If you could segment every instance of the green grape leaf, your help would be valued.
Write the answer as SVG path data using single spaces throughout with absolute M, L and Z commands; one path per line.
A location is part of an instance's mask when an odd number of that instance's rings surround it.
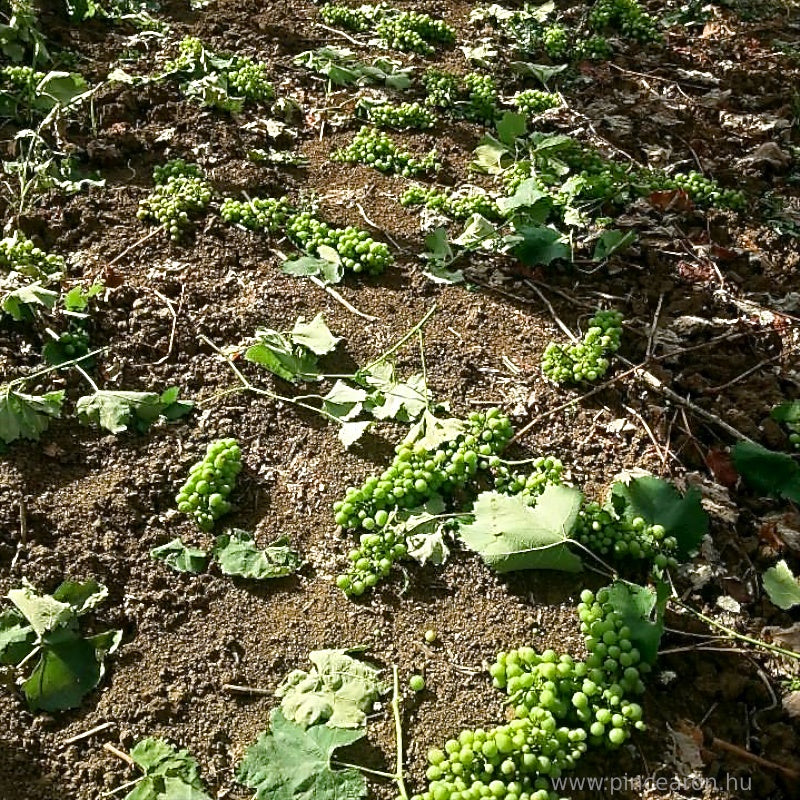
M 328 649 L 310 652 L 309 659 L 313 665 L 311 671 L 295 670 L 286 677 L 276 691 L 276 696 L 282 699 L 281 709 L 285 718 L 305 727 L 318 725 L 322 723 L 330 727 L 343 728 L 360 728 L 366 723 L 366 714 L 372 710 L 375 702 L 386 689 L 379 679 L 379 670 L 370 664 L 350 656 L 347 650 Z
M 15 666 L 28 656 L 33 649 L 36 636 L 32 626 L 28 625 L 22 615 L 15 609 L 10 608 L 0 613 L 0 664 Z
M 23 682 L 22 688 L 31 710 L 57 711 L 77 707 L 85 695 L 97 686 L 104 673 L 103 658 L 114 650 L 121 638 L 121 631 L 113 632 L 111 644 L 107 635 L 86 640 L 73 630 L 60 629 L 44 635 L 42 643 L 41 656 L 27 680 Z
M 532 76 L 538 79 L 546 89 L 548 83 L 551 79 L 565 70 L 568 65 L 564 64 L 555 66 L 534 64 L 524 61 L 512 61 L 510 64 L 511 69 L 519 74 Z
M 150 550 L 150 554 L 153 559 L 162 561 L 172 569 L 178 572 L 186 572 L 195 574 L 203 572 L 207 568 L 208 556 L 206 551 L 186 546 L 178 536 L 169 542 Z
M 518 113 L 509 111 L 505 111 L 500 119 L 495 123 L 499 141 L 503 144 L 510 148 L 514 146 L 517 139 L 525 135 L 527 131 L 527 119 L 525 114 Z
M 90 300 L 104 291 L 106 287 L 100 283 L 95 283 L 90 286 L 88 290 L 84 290 L 81 286 L 76 286 L 71 289 L 62 296 L 62 304 L 67 311 L 76 312 L 82 312 L 87 309 Z
M 33 586 L 24 581 L 23 588 L 13 589 L 8 592 L 7 597 L 25 618 L 39 637 L 73 621 L 76 615 L 71 603 L 59 601 L 50 595 L 41 595 L 36 592 Z
M 462 420 L 455 418 L 449 418 L 441 419 L 436 417 L 430 412 L 426 410 L 420 420 L 412 426 L 404 440 L 403 444 L 417 444 L 430 451 L 437 449 L 441 444 L 452 441 L 465 431 L 465 425 Z
M 363 436 L 372 425 L 372 421 L 355 421 L 345 422 L 341 424 L 337 433 L 337 437 L 346 449 L 348 449 Z
M 454 253 L 449 243 L 447 229 L 442 227 L 436 229 L 427 235 L 424 240 L 427 250 L 423 257 L 442 266 L 450 264 L 454 259 Z
M 601 261 L 608 258 L 614 254 L 625 249 L 636 241 L 638 237 L 635 231 L 624 232 L 620 230 L 612 229 L 603 232 L 597 240 L 592 258 L 596 261 Z
M 91 579 L 84 582 L 70 581 L 64 581 L 53 593 L 52 597 L 57 601 L 69 604 L 75 616 L 80 616 L 95 608 L 108 597 L 108 588 Z
M 344 268 L 339 260 L 334 261 L 309 255 L 305 255 L 297 258 L 285 260 L 281 266 L 283 273 L 301 277 L 318 276 L 327 284 L 336 284 L 340 282 L 344 274 Z
M 631 641 L 639 650 L 644 661 L 650 664 L 655 662 L 664 628 L 664 614 L 670 591 L 666 583 L 659 581 L 655 589 L 625 582 L 617 581 L 609 589 L 610 597 L 609 602 L 622 617 L 625 623 L 631 630 Z
M 343 421 L 348 421 L 358 416 L 362 409 L 364 402 L 369 398 L 365 389 L 354 387 L 338 379 L 331 389 L 323 398 L 323 409 L 326 413 Z
M 257 580 L 284 577 L 297 571 L 303 563 L 297 553 L 290 548 L 288 537 L 281 537 L 263 550 L 257 547 L 250 532 L 234 528 L 230 532 L 217 537 L 213 552 L 223 574 Z
M 289 336 L 293 344 L 303 346 L 318 356 L 326 355 L 334 350 L 341 338 L 333 335 L 326 324 L 322 313 L 318 313 L 311 322 L 306 323 L 297 320 Z
M 702 507 L 700 491 L 693 487 L 683 495 L 669 482 L 653 476 L 647 475 L 625 481 L 618 481 L 611 486 L 610 499 L 617 513 L 629 520 L 640 517 L 650 524 L 658 524 L 664 527 L 667 536 L 672 536 L 677 540 L 679 557 L 685 558 L 697 548 L 709 529 L 709 517 Z
M 514 162 L 507 146 L 492 136 L 487 134 L 480 141 L 474 152 L 474 157 L 471 167 L 477 171 L 492 174 L 499 174 Z
M 16 289 L 6 294 L 0 303 L 0 308 L 17 321 L 33 320 L 35 313 L 35 308 L 43 308 L 49 310 L 55 306 L 58 298 L 58 292 L 46 288 L 37 283 L 32 283 Z
M 79 398 L 76 405 L 76 410 L 79 421 L 83 424 L 95 424 L 117 435 L 132 426 L 143 432 L 159 417 L 164 407 L 159 394 L 155 392 L 146 392 L 103 390 L 98 390 L 91 394 Z
M 351 744 L 364 736 L 363 729 L 349 730 L 317 724 L 307 729 L 286 719 L 278 708 L 271 713 L 271 730 L 260 735 L 256 743 L 250 747 L 236 772 L 236 780 L 255 791 L 255 800 L 361 800 L 367 793 L 366 780 L 361 772 L 354 768 L 332 769 L 331 759 L 336 749 Z
M 258 329 L 256 333 L 257 343 L 248 348 L 245 353 L 245 359 L 264 367 L 279 377 L 291 382 L 319 380 L 320 374 L 316 356 L 304 347 L 295 347 L 287 337 L 276 331 L 268 329 Z
M 394 383 L 381 383 L 379 391 L 373 395 L 380 402 L 372 407 L 371 412 L 375 418 L 381 420 L 392 419 L 404 421 L 410 421 L 417 418 L 426 408 L 431 398 L 423 375 L 417 374 L 411 376 L 407 381 Z M 367 382 L 371 382 L 369 373 L 366 377 Z
M 525 219 L 532 224 L 541 224 L 547 219 L 552 208 L 552 197 L 540 189 L 536 178 L 530 178 L 523 181 L 517 188 L 513 194 L 507 197 L 502 197 L 497 200 L 497 204 L 501 211 L 506 212 L 524 210 Z
M 751 487 L 763 494 L 784 498 L 796 502 L 800 502 L 800 465 L 788 454 L 771 451 L 755 443 L 739 442 L 731 450 L 734 465 L 741 476 Z
M 468 547 L 479 553 L 485 562 L 498 572 L 505 572 L 532 569 L 548 569 L 572 572 L 581 571 L 581 559 L 568 549 L 569 536 L 574 527 L 582 499 L 581 493 L 576 489 L 560 486 L 548 486 L 532 509 L 522 497 L 505 495 L 493 491 L 481 493 L 476 500 L 472 512 L 473 522 L 459 526 L 458 534 Z
M 785 423 L 791 423 L 795 424 L 800 423 L 800 399 L 783 403 L 773 408 L 770 415 L 773 420 Z
M 51 418 L 59 418 L 64 398 L 64 391 L 50 392 L 40 396 L 30 395 L 15 391 L 9 385 L 0 389 L 0 439 L 7 444 L 21 438 L 38 440 L 41 433 L 47 429 Z
M 775 605 L 784 610 L 788 610 L 793 607 L 800 604 L 800 583 L 788 566 L 784 559 L 764 572 L 762 579 L 764 587 L 770 599 Z
M 193 409 L 195 405 L 193 401 L 179 399 L 180 391 L 180 387 L 174 386 L 163 391 L 160 396 L 160 401 L 162 408 L 160 414 L 163 418 L 169 421 L 174 421 L 190 413 Z
M 125 800 L 210 800 L 209 796 L 204 790 L 196 760 L 184 749 L 179 750 L 163 740 L 154 738 L 146 738 L 135 745 L 130 754 L 135 763 L 143 770 L 144 776 L 137 784 L 134 790 L 126 796 Z
M 474 248 L 490 240 L 494 240 L 498 238 L 498 228 L 490 221 L 481 215 L 475 213 L 468 220 L 463 231 L 453 242 L 456 246 L 468 248 Z
M 51 71 L 42 78 L 35 90 L 39 107 L 49 110 L 55 106 L 66 107 L 86 93 L 87 87 L 85 79 L 79 74 L 60 71 Z
M 524 224 L 515 229 L 515 233 L 507 239 L 513 245 L 511 251 L 520 261 L 529 266 L 547 266 L 557 259 L 569 259 L 571 252 L 570 247 L 563 240 L 562 234 L 553 228 L 546 226 L 540 226 Z
M 445 529 L 453 523 L 451 519 L 442 519 L 426 510 L 422 510 L 417 514 L 412 514 L 398 526 L 405 533 L 408 556 L 423 565 L 429 562 L 436 565 L 440 565 L 446 562 L 450 554 L 450 550 L 445 540 Z

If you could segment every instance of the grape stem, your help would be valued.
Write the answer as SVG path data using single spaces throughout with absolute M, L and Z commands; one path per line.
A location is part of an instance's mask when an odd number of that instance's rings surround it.
M 5 385 L 9 387 L 30 381 L 49 373 L 69 367 L 74 366 L 91 357 L 106 351 L 110 347 L 102 347 L 89 352 L 76 358 L 61 363 L 37 370 L 26 376 L 16 378 L 10 381 Z
M 437 305 L 434 303 L 430 309 L 421 320 L 408 331 L 391 347 L 380 356 L 365 367 L 361 371 L 366 372 L 370 370 L 378 364 L 384 361 L 390 356 L 399 350 L 406 342 L 417 334 L 424 326 L 437 310 Z
M 745 642 L 755 647 L 767 650 L 789 658 L 800 660 L 800 653 L 780 647 L 740 633 L 705 615 L 686 604 L 674 596 L 671 600 L 673 603 L 707 624 L 722 631 L 733 639 Z

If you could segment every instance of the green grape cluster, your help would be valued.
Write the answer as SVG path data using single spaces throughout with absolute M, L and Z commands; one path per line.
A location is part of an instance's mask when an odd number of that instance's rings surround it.
M 527 473 L 513 471 L 497 457 L 490 460 L 496 490 L 503 493 L 513 495 L 519 495 L 527 501 L 534 503 L 548 485 L 563 485 L 564 479 L 564 465 L 559 459 L 551 456 L 537 458 L 531 462 L 531 471 Z
M 593 552 L 603 556 L 612 556 L 616 559 L 645 560 L 651 562 L 659 569 L 677 565 L 675 554 L 677 550 L 677 540 L 671 536 L 667 536 L 663 526 L 656 524 L 648 524 L 641 516 L 630 520 L 619 516 L 611 509 L 594 502 L 585 504 L 579 513 L 573 535 L 575 539 Z
M 464 83 L 469 93 L 468 105 L 465 111 L 465 116 L 470 119 L 487 124 L 492 123 L 499 114 L 499 101 L 495 81 L 489 74 L 471 73 L 464 76 Z
M 64 271 L 66 267 L 63 257 L 53 254 L 49 254 L 37 247 L 18 230 L 14 235 L 0 240 L 0 270 L 17 273 L 38 280 L 44 279 Z
M 238 201 L 227 197 L 221 204 L 220 213 L 223 220 L 230 224 L 240 224 L 251 230 L 262 231 L 273 233 L 283 229 L 289 217 L 294 213 L 285 197 L 275 198 L 255 198 L 245 201 Z
M 141 201 L 137 215 L 140 220 L 154 220 L 165 227 L 173 241 L 179 240 L 184 232 L 191 227 L 190 216 L 199 214 L 207 208 L 212 198 L 212 187 L 201 175 L 198 167 L 177 159 L 154 169 L 155 189 L 149 196 Z
M 609 366 L 608 355 L 617 351 L 620 345 L 622 330 L 622 315 L 615 311 L 600 311 L 590 320 L 588 329 L 582 341 L 565 348 L 552 341 L 545 350 L 542 360 L 542 370 L 545 376 L 557 383 L 577 383 L 596 380 L 605 374 Z
M 174 72 L 193 71 L 202 60 L 205 50 L 203 43 L 199 38 L 192 36 L 187 36 L 180 41 L 178 47 L 178 56 L 165 64 L 165 73 Z
M 360 130 L 349 145 L 334 152 L 331 157 L 333 160 L 349 163 L 359 163 L 371 166 L 385 173 L 396 173 L 406 177 L 412 177 L 423 173 L 436 171 L 438 167 L 435 150 L 422 158 L 399 149 L 389 136 L 374 128 L 366 127 Z
M 366 13 L 363 9 L 350 7 L 332 3 L 326 3 L 319 8 L 320 15 L 325 23 L 331 26 L 347 29 L 356 32 L 364 32 L 369 29 L 373 21 L 373 15 Z
M 275 97 L 274 85 L 269 81 L 266 64 L 245 57 L 237 57 L 234 66 L 228 70 L 226 74 L 229 86 L 237 96 L 256 102 L 267 102 Z
M 477 191 L 461 196 L 419 186 L 410 186 L 403 194 L 400 199 L 401 206 L 407 207 L 423 205 L 427 208 L 437 211 L 456 220 L 466 220 L 474 214 L 479 214 L 490 220 L 498 220 L 502 218 L 502 213 L 498 207 L 496 201 L 484 192 Z
M 5 92 L 11 95 L 11 107 L 13 110 L 18 103 L 28 107 L 37 97 L 37 87 L 46 74 L 27 66 L 6 66 L 0 70 L 0 101 L 2 101 L 2 96 Z M 17 112 L 11 111 L 8 116 Z M 4 105 L 0 105 L 1 110 Z M 4 116 L 1 111 L 0 116 Z
M 417 129 L 429 129 L 435 124 L 437 116 L 418 102 L 405 102 L 398 104 L 385 103 L 381 104 L 373 104 L 362 101 L 356 107 L 357 111 L 362 114 L 375 126 L 400 130 Z
M 594 31 L 601 31 L 607 28 L 612 28 L 618 30 L 626 37 L 642 43 L 656 41 L 661 38 L 658 28 L 658 23 L 656 19 L 648 14 L 637 0 L 597 0 L 589 13 L 588 24 Z
M 512 435 L 510 420 L 495 407 L 486 412 L 474 412 L 466 419 L 466 429 L 455 438 L 442 444 L 433 451 L 421 445 L 398 444 L 395 457 L 390 467 L 379 476 L 370 477 L 361 488 L 349 488 L 343 501 L 337 501 L 333 507 L 336 524 L 349 529 L 361 528 L 370 531 L 382 528 L 388 520 L 388 512 L 394 508 L 409 509 L 423 505 L 434 493 L 443 495 L 465 485 L 481 469 L 488 469 L 488 458 L 502 451 Z
M 531 116 L 539 114 L 549 109 L 555 108 L 561 106 L 561 99 L 557 93 L 532 89 L 519 92 L 516 94 L 512 101 L 515 107 L 521 112 Z
M 404 558 L 408 551 L 404 534 L 386 526 L 390 516 L 384 508 L 375 512 L 374 520 L 379 532 L 361 533 L 359 547 L 352 549 L 348 555 L 350 566 L 347 572 L 341 574 L 337 577 L 336 584 L 347 596 L 360 596 L 368 589 L 374 587 L 383 578 L 388 576 L 395 561 Z
M 551 780 L 574 768 L 591 745 L 615 749 L 623 745 L 635 730 L 645 730 L 642 707 L 631 699 L 645 691 L 642 677 L 652 669 L 632 642 L 632 632 L 610 602 L 609 589 L 601 589 L 596 595 L 586 589 L 577 608 L 588 656 L 584 662 L 548 649 L 540 653 L 528 646 L 499 654 L 489 670 L 495 687 L 505 691 L 514 716 L 510 721 L 490 729 L 462 730 L 457 737 L 447 741 L 443 749 L 435 748 L 428 751 L 427 788 L 411 800 L 481 800 L 486 797 L 501 800 L 555 800 Z
M 789 432 L 788 436 L 789 442 L 795 450 L 800 450 L 800 423 L 795 423 L 787 422 L 786 426 Z
M 685 191 L 694 203 L 700 206 L 726 208 L 738 211 L 744 210 L 747 206 L 745 195 L 740 191 L 732 189 L 723 189 L 716 180 L 709 178 L 696 171 L 685 173 L 678 173 L 670 176 L 660 172 L 643 172 L 642 177 L 646 192 L 679 189 Z
M 576 39 L 573 45 L 573 57 L 576 61 L 585 60 L 600 61 L 607 60 L 613 54 L 613 50 L 608 40 L 603 36 L 599 34 L 595 34 L 587 37 Z
M 214 441 L 208 445 L 205 457 L 190 468 L 189 476 L 175 498 L 178 510 L 183 513 L 192 514 L 200 528 L 205 531 L 212 530 L 216 520 L 231 510 L 232 506 L 228 499 L 235 487 L 236 478 L 241 470 L 241 452 L 237 441 L 231 437 Z
M 80 358 L 88 353 L 90 348 L 90 337 L 88 331 L 81 324 L 72 322 L 67 330 L 58 335 L 56 339 L 46 342 L 43 348 L 43 357 L 49 364 L 58 364 Z
M 541 39 L 545 51 L 550 58 L 554 61 L 564 61 L 570 56 L 570 41 L 567 29 L 562 24 L 555 24 L 547 27 L 542 31 Z
M 442 20 L 436 19 L 427 14 L 410 11 L 394 11 L 378 15 L 376 33 L 389 48 L 429 55 L 434 52 L 433 44 L 440 44 L 450 46 L 455 43 L 455 29 Z
M 344 267 L 357 273 L 379 274 L 392 263 L 391 252 L 386 244 L 372 239 L 368 233 L 353 226 L 342 228 L 335 228 L 315 218 L 308 211 L 292 215 L 287 222 L 286 232 L 289 238 L 301 248 L 312 254 L 317 254 L 318 248 L 323 245 L 333 248 L 338 254 Z
M 425 103 L 430 106 L 445 109 L 452 108 L 459 99 L 461 94 L 459 77 L 454 74 L 434 68 L 429 68 L 423 76 L 422 81 L 426 91 Z

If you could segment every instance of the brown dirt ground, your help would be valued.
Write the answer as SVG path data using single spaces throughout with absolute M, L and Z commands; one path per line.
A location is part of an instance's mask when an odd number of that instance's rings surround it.
M 629 211 L 645 228 L 640 247 L 600 271 L 558 270 L 528 272 L 507 260 L 476 259 L 470 267 L 476 290 L 431 285 L 416 269 L 423 242 L 417 216 L 397 205 L 404 181 L 326 161 L 330 149 L 348 138 L 355 125 L 335 127 L 335 111 L 352 93 L 325 95 L 321 84 L 290 64 L 295 53 L 333 41 L 310 3 L 218 2 L 194 14 L 173 3 L 161 11 L 177 36 L 192 32 L 218 48 L 247 53 L 272 62 L 279 95 L 297 97 L 306 115 L 299 142 L 311 163 L 307 169 L 262 168 L 246 161 L 247 148 L 264 144 L 236 118 L 195 108 L 171 86 L 105 89 L 98 98 L 96 136 L 83 120 L 68 132 L 90 167 L 103 171 L 108 187 L 80 197 L 47 196 L 19 224 L 49 250 L 71 255 L 71 279 L 95 277 L 147 232 L 135 218 L 138 201 L 149 191 L 152 166 L 170 157 L 197 158 L 222 195 L 318 192 L 323 214 L 334 223 L 365 225 L 356 204 L 401 246 L 396 267 L 379 279 L 346 279 L 340 293 L 378 322 L 359 320 L 319 288 L 281 274 L 272 241 L 225 225 L 213 214 L 180 246 L 155 235 L 122 256 L 111 268 L 120 281 L 94 316 L 94 342 L 112 347 L 96 369 L 105 385 L 139 390 L 178 384 L 202 409 L 182 423 L 154 428 L 147 436 L 107 436 L 66 419 L 54 423 L 39 445 L 16 445 L 0 460 L 0 592 L 14 587 L 23 576 L 49 591 L 64 577 L 96 577 L 111 589 L 97 623 L 124 628 L 124 642 L 101 686 L 79 709 L 56 716 L 30 714 L 12 685 L 0 691 L 0 798 L 89 800 L 131 778 L 129 768 L 100 747 L 106 741 L 126 750 L 145 735 L 163 736 L 192 750 L 213 793 L 223 799 L 249 796 L 232 782 L 232 767 L 266 722 L 273 698 L 232 696 L 221 689 L 226 682 L 271 689 L 313 649 L 364 644 L 382 666 L 398 665 L 403 678 L 424 669 L 428 689 L 403 701 L 410 784 L 421 786 L 426 750 L 466 726 L 491 724 L 505 713 L 481 666 L 499 650 L 524 644 L 581 652 L 573 608 L 583 584 L 540 573 L 500 579 L 467 552 L 457 552 L 444 569 L 411 568 L 407 591 L 400 578 L 353 603 L 331 584 L 349 545 L 332 523 L 330 506 L 344 491 L 386 463 L 399 431 L 388 425 L 351 453 L 343 452 L 333 429 L 311 414 L 242 393 L 211 399 L 234 384 L 232 375 L 196 337 L 202 332 L 220 344 L 241 342 L 263 323 L 282 330 L 323 310 L 331 330 L 344 337 L 342 363 L 365 363 L 408 330 L 435 302 L 439 310 L 425 330 L 430 387 L 458 415 L 478 406 L 502 405 L 519 427 L 541 416 L 520 443 L 520 453 L 552 453 L 565 460 L 576 483 L 595 495 L 622 469 L 642 468 L 678 480 L 697 472 L 714 481 L 705 462 L 709 449 L 730 444 L 717 429 L 674 407 L 629 375 L 570 409 L 543 416 L 576 394 L 546 384 L 538 368 L 539 353 L 561 332 L 529 280 L 537 281 L 558 315 L 575 330 L 602 300 L 622 310 L 630 322 L 623 354 L 636 364 L 644 357 L 654 319 L 660 332 L 684 314 L 725 321 L 694 332 L 680 344 L 693 349 L 650 366 L 663 381 L 747 434 L 778 446 L 782 435 L 767 419 L 772 404 L 797 394 L 796 355 L 787 350 L 799 318 L 782 315 L 766 322 L 741 305 L 748 300 L 766 308 L 798 287 L 798 240 L 777 234 L 762 214 L 662 214 L 641 203 Z M 777 190 L 799 209 L 798 177 L 737 168 L 735 161 L 767 140 L 798 143 L 798 131 L 759 130 L 756 114 L 791 120 L 791 85 L 798 86 L 798 61 L 774 49 L 773 39 L 800 41 L 798 6 L 764 3 L 754 20 L 718 7 L 706 28 L 672 29 L 663 48 L 628 51 L 609 64 L 587 65 L 565 92 L 570 108 L 549 118 L 550 129 L 598 137 L 640 161 L 653 146 L 666 147 L 670 161 L 697 159 L 726 184 L 743 183 L 753 197 Z M 756 654 L 687 652 L 665 655 L 644 703 L 651 730 L 612 758 L 586 759 L 584 774 L 675 774 L 668 761 L 669 726 L 702 725 L 707 743 L 716 736 L 783 764 L 798 766 L 797 729 L 774 700 L 780 666 Z M 170 572 L 149 557 L 149 549 L 176 536 L 209 544 L 172 506 L 176 488 L 210 439 L 234 435 L 242 445 L 246 467 L 234 525 L 254 530 L 262 543 L 287 533 L 307 561 L 299 575 L 260 587 L 214 574 L 191 577 Z M 766 624 L 787 626 L 799 616 L 779 612 L 761 597 L 753 578 L 774 556 L 757 537 L 761 516 L 774 507 L 739 491 L 739 523 L 713 518 L 713 532 L 729 584 L 714 582 L 688 596 L 697 607 L 712 607 L 723 586 L 739 585 L 745 610 L 734 624 L 757 635 Z M 46 30 L 58 44 L 78 50 L 85 74 L 99 81 L 122 49 L 125 31 L 96 22 L 73 29 L 45 14 Z M 778 773 L 708 749 L 707 775 L 752 775 L 753 791 L 707 793 L 707 797 L 787 798 L 798 794 Z M 461 182 L 480 128 L 464 123 L 407 138 L 424 150 L 434 142 L 447 159 L 445 181 Z M 38 362 L 28 330 L 0 328 L 0 365 L 15 376 Z M 387 713 L 369 725 L 370 743 L 352 757 L 377 769 L 391 764 L 394 729 Z M 468 3 L 451 2 L 446 9 L 465 43 L 472 37 Z M 68 747 L 64 740 L 106 721 L 114 727 Z M 413 348 L 400 358 L 400 369 L 419 369 Z M 26 514 L 27 539 L 18 550 L 20 503 Z M 391 787 L 372 784 L 374 798 L 391 798 Z M 440 642 L 425 646 L 423 631 L 437 628 Z M 670 626 L 703 632 L 684 619 L 670 619 Z M 427 1 L 414 7 L 441 14 L 445 7 Z M 667 634 L 665 648 L 692 642 Z M 463 70 L 458 50 L 444 59 Z M 70 390 L 79 382 L 71 376 L 58 379 Z M 320 141 L 320 119 L 330 120 Z

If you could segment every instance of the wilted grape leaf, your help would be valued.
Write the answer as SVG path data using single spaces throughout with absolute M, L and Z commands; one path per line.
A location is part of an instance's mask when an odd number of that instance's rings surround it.
M 612 229 L 604 232 L 597 240 L 592 258 L 596 261 L 603 260 L 620 251 L 626 248 L 631 244 L 636 241 L 637 235 L 635 231 L 624 232 L 616 229 Z
M 548 193 L 541 190 L 539 180 L 535 178 L 524 179 L 511 196 L 498 198 L 497 205 L 502 211 L 507 212 L 524 209 L 525 220 L 533 224 L 542 224 L 547 218 L 553 206 L 552 198 Z
M 93 423 L 115 434 L 119 433 L 136 424 L 146 428 L 159 417 L 162 407 L 160 395 L 154 392 L 117 391 L 113 390 L 98 390 L 92 394 L 79 398 L 76 405 L 76 410 L 79 421 L 83 424 Z
M 68 623 L 77 615 L 69 603 L 60 601 L 49 595 L 41 595 L 29 584 L 25 582 L 22 588 L 9 590 L 7 597 L 25 618 L 39 637 Z
M 677 539 L 679 556 L 684 558 L 697 548 L 709 528 L 709 519 L 702 506 L 700 491 L 695 487 L 690 488 L 683 497 L 672 483 L 656 477 L 647 475 L 624 481 L 618 481 L 611 487 L 611 501 L 617 513 L 629 520 L 640 516 L 650 524 L 658 524 L 664 527 L 667 535 Z
M 305 255 L 297 258 L 284 261 L 282 265 L 282 271 L 286 274 L 297 276 L 318 276 L 325 282 L 329 284 L 335 284 L 340 282 L 344 273 L 344 268 L 341 262 Z
M 364 736 L 364 730 L 349 730 L 317 724 L 306 729 L 286 719 L 278 708 L 271 713 L 271 730 L 260 735 L 256 743 L 250 747 L 236 772 L 236 780 L 255 791 L 255 800 L 359 800 L 366 796 L 366 782 L 362 773 L 352 768 L 332 769 L 331 759 L 336 749 L 351 744 Z
M 368 396 L 367 392 L 362 388 L 350 386 L 342 380 L 337 380 L 329 392 L 323 397 L 323 409 L 326 413 L 343 421 L 350 420 L 359 414 Z
M 164 561 L 166 565 L 178 572 L 201 573 L 206 569 L 208 561 L 208 554 L 203 550 L 186 546 L 181 539 L 178 537 L 163 545 L 151 549 L 150 554 L 153 559 Z
M 0 389 L 0 438 L 7 444 L 19 438 L 38 440 L 41 433 L 47 429 L 51 418 L 59 418 L 64 398 L 64 391 L 51 392 L 40 396 L 30 395 L 15 391 L 8 385 Z
M 366 662 L 354 658 L 345 650 L 330 649 L 310 652 L 309 659 L 313 665 L 311 671 L 295 670 L 288 675 L 276 691 L 276 695 L 282 699 L 281 708 L 285 717 L 305 727 L 324 723 L 329 727 L 355 728 L 363 725 L 375 702 L 386 689 L 378 678 L 379 670 Z
M 771 601 L 781 609 L 786 610 L 800 604 L 800 583 L 788 566 L 784 559 L 776 565 L 766 570 L 762 578 L 764 587 Z
M 341 339 L 333 335 L 324 321 L 323 314 L 319 312 L 311 322 L 306 323 L 299 320 L 294 325 L 289 337 L 294 344 L 302 346 L 319 356 L 332 352 Z
M 654 663 L 664 628 L 663 618 L 667 600 L 670 594 L 669 587 L 663 582 L 658 582 L 656 589 L 618 581 L 609 587 L 610 597 L 609 601 L 615 610 L 621 614 L 624 622 L 631 630 L 631 641 L 639 650 L 643 660 L 650 664 Z
M 319 379 L 320 373 L 316 356 L 305 347 L 293 345 L 289 338 L 276 331 L 268 329 L 258 329 L 256 333 L 257 343 L 246 350 L 245 359 L 264 367 L 285 380 L 295 382 Z
M 33 319 L 34 315 L 34 309 L 38 307 L 52 310 L 58 298 L 58 292 L 46 288 L 37 283 L 33 283 L 21 287 L 6 294 L 0 302 L 0 308 L 18 322 Z
M 450 550 L 445 540 L 445 531 L 448 525 L 452 524 L 452 519 L 441 519 L 425 510 L 408 517 L 401 525 L 401 529 L 406 532 L 406 543 L 408 550 L 408 556 L 424 566 L 428 562 L 438 565 L 445 563 L 450 554 Z
M 794 502 L 800 502 L 800 465 L 788 454 L 771 451 L 757 444 L 743 441 L 733 447 L 732 452 L 734 466 L 745 481 L 755 489 L 763 494 L 786 498 Z
M 346 449 L 347 449 L 360 439 L 364 434 L 372 425 L 372 421 L 357 421 L 343 422 L 340 426 L 337 432 L 337 437 Z
M 407 444 L 417 444 L 429 451 L 437 449 L 442 444 L 456 439 L 465 429 L 464 421 L 456 418 L 447 418 L 441 419 L 436 417 L 430 412 L 426 410 L 421 418 L 409 431 L 402 443 Z
M 253 539 L 253 535 L 246 531 L 234 528 L 230 532 L 218 536 L 212 552 L 223 574 L 257 580 L 282 577 L 294 573 L 301 565 L 301 560 L 295 551 L 290 548 L 288 537 L 281 537 L 263 550 L 258 548 Z
M 561 486 L 547 486 L 533 509 L 519 495 L 511 496 L 494 492 L 485 492 L 478 496 L 472 511 L 473 522 L 459 527 L 458 534 L 469 547 L 479 553 L 486 563 L 498 572 L 532 569 L 548 569 L 576 572 L 581 570 L 581 559 L 568 549 L 568 539 L 576 521 L 582 498 L 579 490 Z

